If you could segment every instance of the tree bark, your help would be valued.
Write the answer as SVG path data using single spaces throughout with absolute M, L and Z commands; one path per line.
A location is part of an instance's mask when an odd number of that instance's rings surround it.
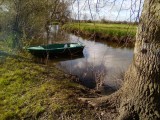
M 160 119 L 160 0 L 145 0 L 144 3 L 142 14 L 138 28 L 134 52 L 134 56 L 133 61 L 125 75 L 125 82 L 122 88 L 123 94 L 121 100 L 122 101 L 120 107 L 119 111 L 120 115 L 117 119 L 124 120 L 130 120 L 134 119 L 147 120 L 156 120 Z

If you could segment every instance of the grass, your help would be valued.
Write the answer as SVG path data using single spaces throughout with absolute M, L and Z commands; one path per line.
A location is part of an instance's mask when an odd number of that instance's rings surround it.
M 127 38 L 130 39 L 134 39 L 135 37 L 136 31 L 136 27 L 138 26 L 134 25 L 120 24 L 110 24 L 94 23 L 96 24 L 92 23 L 68 23 L 63 26 L 63 29 L 65 29 L 72 32 L 82 34 L 88 36 L 95 36 L 97 38 L 103 39 L 114 38 L 119 39 L 123 39 L 123 40 Z
M 33 63 L 30 61 L 19 60 L 11 58 L 6 58 L 5 62 L 1 62 L 0 73 L 0 120 L 19 119 L 63 119 L 63 118 L 70 119 L 96 119 L 94 110 L 87 108 L 86 105 L 77 101 L 77 98 L 81 96 L 81 97 L 86 96 L 88 92 L 86 88 L 74 82 L 69 75 L 65 74 L 53 66 L 52 68 L 47 66 Z

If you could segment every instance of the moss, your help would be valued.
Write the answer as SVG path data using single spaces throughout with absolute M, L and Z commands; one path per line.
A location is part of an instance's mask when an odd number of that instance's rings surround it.
M 12 119 L 35 119 L 44 118 L 48 119 L 59 118 L 62 114 L 67 116 L 72 115 L 72 117 L 77 116 L 77 117 L 81 116 L 83 119 L 83 115 L 87 112 L 90 113 L 90 109 L 87 108 L 84 104 L 77 102 L 77 96 L 83 96 L 87 95 L 81 91 L 86 91 L 86 88 L 78 84 L 71 81 L 69 77 L 65 77 L 64 73 L 53 66 L 52 68 L 47 66 L 34 63 L 30 61 L 18 60 L 11 58 L 7 58 L 4 63 L 1 63 L 0 72 L 0 119 L 7 119 L 5 120 Z M 88 118 L 93 116 L 91 114 L 87 114 Z M 76 111 L 82 111 L 78 113 Z M 52 115 L 55 114 L 55 116 Z

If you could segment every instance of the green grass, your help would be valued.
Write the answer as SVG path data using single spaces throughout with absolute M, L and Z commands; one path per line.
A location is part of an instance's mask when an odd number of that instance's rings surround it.
M 119 24 L 110 24 L 94 23 L 96 24 L 92 23 L 68 23 L 63 26 L 63 30 L 64 29 L 71 31 L 79 31 L 79 32 L 84 34 L 87 35 L 91 35 L 96 34 L 99 38 L 116 37 L 118 38 L 123 37 L 129 37 L 134 38 L 136 33 L 136 30 L 137 26 L 135 25 Z
M 70 76 L 64 73 L 53 66 L 53 68 L 50 68 L 44 65 L 41 65 L 30 62 L 17 60 L 12 58 L 7 58 L 4 63 L 0 63 L 1 67 L 0 68 L 0 120 L 19 119 L 57 119 L 61 117 L 82 119 L 83 117 L 87 119 L 94 118 L 96 119 L 93 110 L 88 109 L 85 105 L 77 101 L 78 96 L 85 96 L 87 93 L 86 88 L 78 84 L 71 81 Z

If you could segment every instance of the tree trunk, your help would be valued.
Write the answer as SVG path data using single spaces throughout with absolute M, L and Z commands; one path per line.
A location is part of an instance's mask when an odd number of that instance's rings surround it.
M 20 26 L 20 21 L 21 23 L 20 18 L 17 14 L 16 16 L 13 24 L 13 25 L 12 29 L 13 27 L 12 31 L 13 37 L 13 41 L 12 48 L 19 50 L 18 49 L 20 48 L 21 44 L 22 32 L 22 28 Z
M 118 119 L 123 120 L 130 120 L 134 119 L 147 120 L 156 120 L 160 119 L 160 0 L 145 0 L 142 14 L 136 37 L 136 41 L 135 45 L 133 62 L 132 63 L 130 67 L 125 76 L 125 82 L 122 88 L 123 94 L 121 100 L 122 101 L 120 107 L 119 111 L 120 115 Z
M 16 0 L 18 1 L 14 1 L 15 7 L 15 13 L 16 11 L 15 17 L 13 23 L 12 29 L 13 39 L 13 43 L 12 48 L 17 49 L 15 50 L 19 50 L 21 47 L 21 39 L 23 35 L 22 30 L 22 22 L 23 24 L 21 9 L 22 11 L 22 1 L 20 0 Z

